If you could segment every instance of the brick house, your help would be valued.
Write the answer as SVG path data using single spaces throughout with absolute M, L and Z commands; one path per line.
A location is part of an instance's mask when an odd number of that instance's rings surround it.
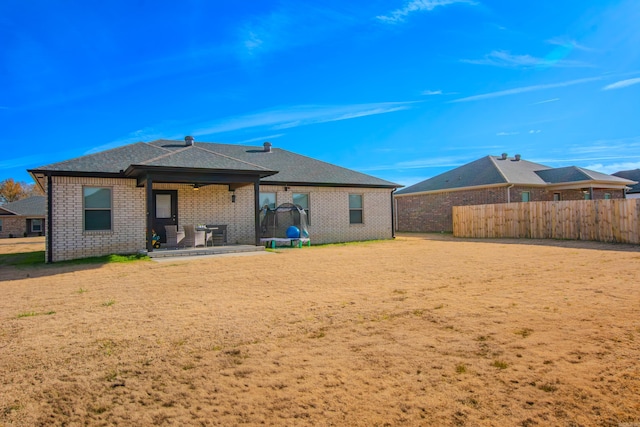
M 558 168 L 553 168 L 524 160 L 518 155 L 511 158 L 504 154 L 500 156 L 487 156 L 398 191 L 394 195 L 397 215 L 396 226 L 397 231 L 418 232 L 452 232 L 452 207 L 457 206 L 516 202 L 624 198 L 626 189 L 635 182 L 630 180 L 597 172 L 574 166 Z
M 205 224 L 226 224 L 228 244 L 260 245 L 260 209 L 265 205 L 274 207 L 284 203 L 296 203 L 308 212 L 308 230 L 313 243 L 325 243 L 392 238 L 394 234 L 392 193 L 400 185 L 281 149 L 273 148 L 267 141 L 262 147 L 196 142 L 190 136 L 183 141 L 159 140 L 147 143 L 141 142 L 30 170 L 30 174 L 47 196 L 46 261 L 50 262 L 116 253 L 135 253 L 142 250 L 153 251 L 151 239 L 153 229 L 164 239 L 164 225 Z
M 635 184 L 631 185 L 626 194 L 626 198 L 640 198 L 640 169 L 634 169 L 632 170 L 628 170 L 616 172 L 611 175 L 613 175 L 622 178 L 628 179 L 633 181 L 637 181 Z
M 33 196 L 24 199 L 2 205 L 0 205 L 0 238 L 42 236 L 45 231 L 45 217 L 46 205 L 44 196 Z

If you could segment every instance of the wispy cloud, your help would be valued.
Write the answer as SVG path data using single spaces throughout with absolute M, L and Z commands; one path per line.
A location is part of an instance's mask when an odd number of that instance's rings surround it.
M 517 135 L 520 133 L 518 132 L 505 132 L 504 131 L 496 133 L 496 136 L 512 136 Z
M 612 173 L 621 170 L 625 170 L 637 168 L 640 163 L 640 136 L 610 139 L 601 139 L 573 144 L 563 146 L 561 152 L 559 150 L 553 157 L 536 159 L 532 161 L 544 164 L 550 164 L 563 166 L 567 165 L 576 165 L 605 173 Z
M 410 109 L 416 101 L 409 102 L 390 102 L 333 106 L 303 105 L 273 109 L 255 113 L 221 119 L 206 123 L 201 123 L 192 135 L 207 135 L 260 127 L 273 130 L 280 129 L 286 129 L 301 126 L 351 119 L 373 115 L 385 114 Z
M 584 168 L 597 171 L 608 174 L 612 174 L 619 171 L 636 169 L 640 168 L 640 161 L 636 162 L 616 162 L 608 164 L 598 163 L 589 164 Z
M 442 157 L 418 159 L 409 161 L 403 161 L 387 165 L 368 166 L 364 168 L 359 168 L 359 170 L 364 171 L 400 170 L 407 169 L 433 168 L 454 167 L 462 165 L 469 160 L 466 158 L 444 156 Z
M 593 49 L 580 44 L 574 40 L 566 37 L 556 37 L 545 41 L 549 44 L 560 46 L 566 48 L 575 49 L 585 51 L 593 51 Z
M 94 147 L 84 152 L 85 155 L 91 154 L 115 148 L 132 143 L 144 141 L 146 142 L 162 138 L 167 139 L 174 139 L 184 136 L 182 135 L 171 135 L 162 132 L 155 128 L 145 128 L 134 131 L 123 137 L 102 145 Z
M 634 136 L 636 137 L 631 137 L 611 139 L 600 139 L 592 141 L 588 141 L 579 144 L 571 145 L 565 147 L 566 152 L 573 155 L 575 154 L 582 155 L 586 154 L 591 156 L 595 154 L 601 153 L 609 155 L 613 152 L 619 153 L 617 152 L 628 154 L 634 150 L 640 153 L 640 136 Z
M 437 95 L 441 95 L 443 94 L 442 90 L 426 90 L 421 93 L 423 95 L 430 96 Z
M 542 132 L 542 131 L 538 129 L 536 130 L 532 130 L 534 129 L 528 131 L 529 134 L 537 134 Z
M 405 18 L 414 13 L 419 12 L 428 12 L 438 7 L 461 3 L 473 5 L 477 5 L 477 2 L 470 0 L 410 0 L 404 7 L 392 11 L 386 15 L 382 15 L 376 16 L 376 19 L 382 22 L 392 24 L 400 23 L 405 21 Z
M 493 98 L 520 94 L 523 93 L 550 89 L 564 87 L 592 82 L 602 80 L 602 77 L 592 77 L 590 78 L 586 78 L 573 80 L 557 83 L 545 84 L 529 86 L 488 93 L 461 98 L 450 101 L 451 103 L 476 101 Z
M 328 8 L 314 7 L 308 6 L 304 8 L 294 7 L 285 4 L 281 7 L 266 14 L 254 16 L 239 27 L 238 32 L 239 42 L 242 48 L 237 50 L 242 54 L 254 57 L 260 54 L 282 50 L 293 47 L 313 43 L 352 25 L 357 22 L 355 18 Z
M 637 84 L 640 84 L 640 78 L 631 78 L 633 79 L 628 79 L 619 81 L 608 85 L 604 87 L 603 86 L 603 90 L 608 90 L 624 88 L 630 86 Z
M 278 138 L 279 138 L 285 135 L 284 133 L 279 133 L 281 134 L 275 134 L 264 136 L 239 141 L 238 144 L 249 143 L 260 141 L 260 142 L 272 140 Z
M 590 65 L 583 62 L 563 59 L 539 58 L 528 55 L 514 55 L 507 51 L 503 51 L 497 50 L 486 55 L 481 59 L 463 59 L 462 62 L 479 65 L 486 65 L 511 68 L 523 68 L 546 67 L 589 67 Z
M 529 105 L 536 105 L 548 103 L 555 102 L 560 100 L 560 98 L 553 98 L 551 99 L 545 100 L 533 103 Z

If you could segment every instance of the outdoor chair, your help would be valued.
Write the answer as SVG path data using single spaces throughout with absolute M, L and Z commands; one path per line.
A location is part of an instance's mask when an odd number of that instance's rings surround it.
M 196 230 L 194 225 L 184 225 L 184 231 L 185 235 L 182 246 L 189 247 L 205 246 L 205 235 L 207 234 L 203 231 Z
M 180 246 L 184 246 L 184 242 L 185 234 L 183 231 L 177 231 L 177 225 L 165 225 L 166 237 L 166 246 L 170 248 L 178 247 Z

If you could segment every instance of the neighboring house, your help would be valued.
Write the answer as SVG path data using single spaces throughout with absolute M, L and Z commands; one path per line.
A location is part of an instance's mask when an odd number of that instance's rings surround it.
M 613 174 L 612 175 L 622 178 L 628 179 L 636 182 L 636 184 L 630 185 L 630 189 L 627 192 L 626 198 L 640 198 L 640 169 L 636 169 L 632 170 L 620 171 Z
M 44 235 L 45 229 L 45 221 L 46 201 L 44 196 L 33 196 L 24 199 L 2 205 L 0 205 L 0 238 L 15 237 L 38 236 Z
M 400 185 L 281 149 L 272 149 L 268 141 L 261 147 L 195 142 L 191 136 L 183 141 L 159 140 L 148 143 L 141 142 L 30 170 L 31 175 L 47 196 L 46 261 L 50 262 L 115 253 L 134 253 L 144 249 L 152 252 L 151 235 L 153 229 L 164 239 L 164 225 L 207 224 L 223 224 L 227 226 L 227 243 L 260 245 L 260 209 L 266 205 L 272 207 L 285 203 L 298 203 L 308 212 L 310 237 L 313 243 L 323 243 L 393 238 L 392 192 Z
M 397 231 L 420 232 L 452 232 L 452 206 L 458 206 L 516 202 L 593 199 L 625 198 L 625 189 L 636 182 L 573 166 L 558 168 L 553 168 L 521 159 L 520 155 L 510 158 L 505 153 L 501 156 L 487 156 L 396 192 L 395 197 L 397 217 L 396 227 Z

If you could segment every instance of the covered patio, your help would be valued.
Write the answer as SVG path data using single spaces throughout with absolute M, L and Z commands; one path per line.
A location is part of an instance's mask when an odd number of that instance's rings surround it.
M 255 246 L 262 250 L 260 239 L 260 207 L 259 202 L 260 180 L 278 172 L 257 166 L 241 169 L 212 169 L 182 165 L 182 160 L 174 156 L 175 166 L 135 165 L 131 165 L 123 172 L 127 178 L 136 178 L 136 187 L 145 187 L 146 223 L 146 250 L 150 255 L 160 250 L 153 247 L 153 229 L 161 236 L 163 242 L 165 242 L 165 225 L 181 227 L 185 223 L 178 218 L 177 209 L 178 188 L 182 188 L 181 198 L 194 199 L 187 205 L 192 206 L 200 203 L 195 194 L 201 194 L 209 187 L 216 187 L 216 195 L 221 193 L 220 187 L 226 188 L 227 195 L 224 204 L 228 206 L 236 203 L 237 194 L 248 195 L 248 188 L 252 187 L 253 202 L 251 207 L 254 227 L 253 231 Z M 191 255 L 198 251 L 212 251 L 223 250 L 229 251 L 233 249 L 208 248 L 205 241 L 205 248 L 179 248 L 167 249 L 175 256 L 183 251 L 188 251 Z M 211 204 L 211 210 L 216 202 L 211 198 L 204 201 L 204 205 Z M 194 159 L 183 159 L 185 163 L 194 164 Z M 199 206 L 198 210 L 208 210 L 207 206 Z M 193 226 L 201 223 L 191 220 Z M 243 206 L 248 207 L 245 200 Z M 183 190 L 189 188 L 190 192 Z

